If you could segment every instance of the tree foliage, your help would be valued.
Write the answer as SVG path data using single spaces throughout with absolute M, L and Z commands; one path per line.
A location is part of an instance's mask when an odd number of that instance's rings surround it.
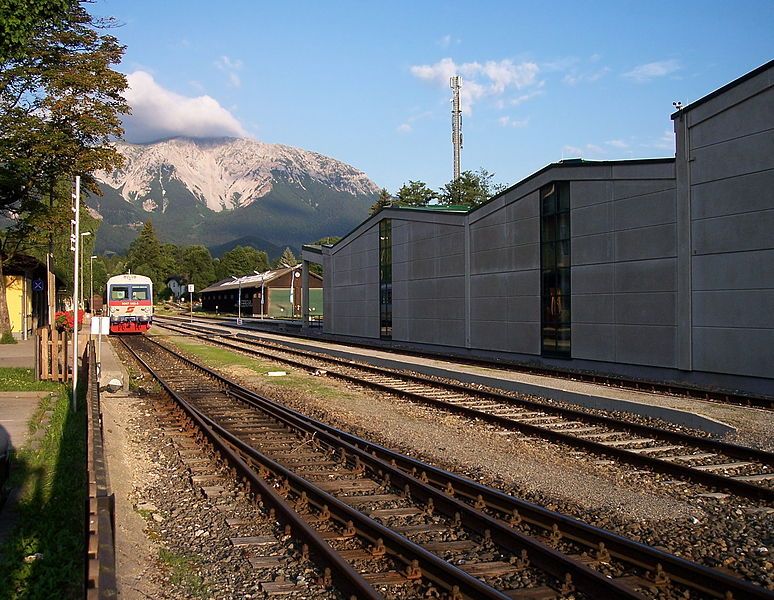
M 162 244 L 157 237 L 151 221 L 147 220 L 138 236 L 130 245 L 127 253 L 126 266 L 132 273 L 146 276 L 151 278 L 158 294 L 163 288 L 167 278 L 175 273 L 177 265 L 175 258 L 177 247 L 171 244 Z
M 432 203 L 438 199 L 438 194 L 429 188 L 424 182 L 418 181 L 410 181 L 400 188 L 396 194 L 397 204 L 404 206 L 421 207 Z
M 494 175 L 482 168 L 477 172 L 467 171 L 462 172 L 459 178 L 451 181 L 441 188 L 439 195 L 439 203 L 446 205 L 461 205 L 469 207 L 479 206 L 504 189 L 504 185 L 492 183 Z
M 186 282 L 194 284 L 196 291 L 200 291 L 216 280 L 214 263 L 211 255 L 209 251 L 206 247 L 199 245 L 195 245 L 182 248 L 180 252 L 179 263 L 179 274 L 184 278 Z
M 73 5 L 75 0 L 48 0 L 44 1 L 28 0 L 0 0 L 0 63 L 20 54 L 35 33 L 42 25 L 51 23 L 62 18 Z
M 290 267 L 297 265 L 299 261 L 289 247 L 286 247 L 281 256 L 277 258 L 272 265 L 274 269 Z
M 0 215 L 13 223 L 2 232 L 2 252 L 0 256 L 0 332 L 10 328 L 1 266 L 16 253 L 53 241 L 56 236 L 69 237 L 70 182 L 73 175 L 81 174 L 84 189 L 100 193 L 92 172 L 99 169 L 111 169 L 121 164 L 122 157 L 109 142 L 123 133 L 119 115 L 129 111 L 123 95 L 127 85 L 125 76 L 110 67 L 120 62 L 124 49 L 113 36 L 104 34 L 102 30 L 110 21 L 95 21 L 84 7 L 84 3 L 73 0 L 51 0 L 44 2 L 17 0 L 0 0 L 0 100 Z M 57 269 L 66 273 L 68 260 Z
M 218 280 L 229 278 L 231 276 L 239 277 L 251 274 L 255 271 L 263 272 L 269 269 L 269 262 L 267 253 L 248 246 L 237 246 L 224 254 L 215 264 L 215 272 Z
M 369 215 L 372 215 L 387 207 L 391 205 L 393 201 L 393 199 L 386 188 L 382 188 L 379 193 L 379 196 L 376 202 L 370 207 L 369 211 Z

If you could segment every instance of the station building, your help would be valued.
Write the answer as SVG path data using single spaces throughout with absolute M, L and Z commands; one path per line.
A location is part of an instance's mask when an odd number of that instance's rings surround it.
M 200 292 L 203 310 L 210 312 L 238 313 L 240 300 L 242 316 L 256 316 L 274 318 L 301 318 L 302 290 L 301 278 L 302 264 L 291 267 L 272 270 L 235 279 L 231 277 L 212 284 Z M 323 285 L 322 278 L 314 273 L 309 273 L 307 287 L 310 291 L 308 297 L 308 313 L 312 319 L 321 318 L 323 313 Z
M 774 65 L 772 61 L 673 113 L 677 156 L 663 159 L 607 161 L 565 160 L 549 165 L 470 211 L 389 207 L 377 212 L 333 246 L 304 246 L 303 263 L 322 262 L 325 276 L 324 332 L 333 337 L 390 344 L 454 355 L 712 386 L 774 395 Z

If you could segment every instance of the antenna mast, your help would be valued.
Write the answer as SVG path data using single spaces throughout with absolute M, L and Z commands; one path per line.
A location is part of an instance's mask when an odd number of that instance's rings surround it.
M 450 86 L 453 91 L 452 102 L 452 134 L 454 169 L 454 181 L 458 180 L 460 176 L 460 160 L 462 145 L 462 114 L 460 104 L 460 89 L 462 81 L 460 76 L 455 75 L 450 78 Z

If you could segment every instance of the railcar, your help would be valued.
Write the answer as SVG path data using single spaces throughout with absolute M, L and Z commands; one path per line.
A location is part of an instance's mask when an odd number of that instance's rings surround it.
M 110 332 L 115 334 L 124 333 L 143 333 L 151 327 L 153 318 L 153 286 L 152 281 L 149 277 L 133 274 L 124 274 L 111 277 L 107 283 L 107 313 L 110 319 Z

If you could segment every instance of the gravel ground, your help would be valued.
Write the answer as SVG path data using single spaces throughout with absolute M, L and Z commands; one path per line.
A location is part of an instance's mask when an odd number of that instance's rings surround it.
M 288 598 L 339 599 L 339 593 L 327 591 L 316 584 L 320 574 L 312 563 L 298 560 L 300 552 L 291 539 L 230 481 L 227 473 L 210 460 L 196 467 L 196 474 L 220 476 L 216 482 L 205 484 L 225 487 L 223 492 L 206 496 L 199 485 L 192 483 L 191 472 L 185 461 L 193 457 L 209 457 L 207 452 L 193 452 L 163 430 L 153 407 L 163 401 L 150 395 L 113 396 L 104 393 L 102 402 L 111 482 L 117 500 L 116 523 L 117 565 L 121 598 L 179 600 L 194 598 L 232 599 L 269 598 L 262 587 L 265 582 L 285 582 L 295 584 L 295 591 L 282 596 Z M 274 542 L 251 549 L 235 547 L 230 538 L 268 535 Z M 253 567 L 249 559 L 253 556 L 277 555 L 285 557 L 277 567 Z
M 694 485 L 671 481 L 667 476 L 630 470 L 581 451 L 571 451 L 543 440 L 525 440 L 496 427 L 331 380 L 326 383 L 342 391 L 338 401 L 333 403 L 276 386 L 246 368 L 230 368 L 228 374 L 246 385 L 301 411 L 388 446 L 419 457 L 441 467 L 448 468 L 517 496 L 707 565 L 725 568 L 774 590 L 774 565 L 769 553 L 774 547 L 774 509 L 741 498 L 701 496 L 711 491 Z
M 584 452 L 570 450 L 539 439 L 524 439 L 516 433 L 325 378 L 324 384 L 340 392 L 334 402 L 280 386 L 248 369 L 232 367 L 226 373 L 244 384 L 301 411 L 388 446 L 458 472 L 522 498 L 710 566 L 724 568 L 774 590 L 774 561 L 768 552 L 774 551 L 774 509 L 734 497 L 702 496 L 709 491 L 698 486 L 669 481 L 668 477 L 624 468 Z M 147 562 L 136 570 L 144 575 L 144 585 L 155 586 L 158 592 L 144 592 L 133 597 L 192 598 L 191 590 L 174 583 L 168 567 L 157 558 L 161 547 L 182 553 L 194 550 L 205 559 L 195 567 L 210 597 L 264 597 L 259 588 L 246 586 L 245 568 L 239 553 L 230 554 L 227 538 L 232 536 L 213 500 L 201 497 L 182 470 L 182 464 L 172 442 L 160 430 L 148 403 L 142 400 L 126 405 L 123 419 L 127 442 L 123 452 L 136 461 L 129 447 L 146 447 L 135 468 L 128 469 L 134 480 L 128 493 L 133 507 L 149 504 L 157 510 L 143 511 L 145 532 L 152 538 Z M 770 422 L 746 428 L 744 435 L 757 431 L 765 439 Z M 201 542 L 191 543 L 199 529 L 210 532 Z M 234 568 L 213 567 L 214 559 L 223 559 Z M 171 517 L 185 521 L 175 528 L 166 525 Z M 289 577 L 306 578 L 296 570 Z M 124 470 L 112 477 L 125 477 Z

